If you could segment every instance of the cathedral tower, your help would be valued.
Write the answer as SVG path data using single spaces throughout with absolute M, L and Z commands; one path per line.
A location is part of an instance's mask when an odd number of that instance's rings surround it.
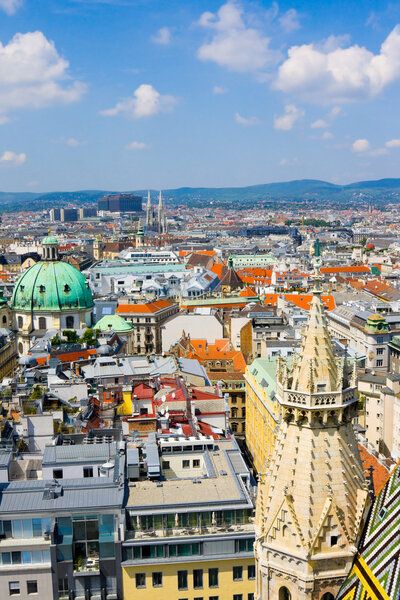
M 294 357 L 291 364 L 278 361 L 277 376 L 277 396 L 281 409 L 281 423 L 273 453 L 264 473 L 260 473 L 256 512 L 256 528 L 257 600 L 333 600 L 350 570 L 369 505 L 369 496 L 352 423 L 357 409 L 357 379 L 356 366 L 351 372 L 345 359 L 335 360 L 319 288 L 316 289 L 312 300 L 307 328 L 304 334 L 299 357 Z
M 163 200 L 162 193 L 160 190 L 159 194 L 158 215 L 158 233 L 162 234 L 163 233 L 167 233 L 167 229 L 166 220 L 165 210 Z

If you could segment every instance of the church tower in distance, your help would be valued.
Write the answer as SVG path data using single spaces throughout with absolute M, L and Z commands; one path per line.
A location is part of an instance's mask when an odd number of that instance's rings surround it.
M 335 358 L 318 284 L 311 303 L 308 323 L 303 337 L 300 354 L 288 364 L 279 359 L 277 369 L 277 396 L 281 409 L 281 424 L 273 452 L 264 473 L 260 473 L 255 520 L 256 532 L 255 546 L 257 578 L 256 600 L 333 600 L 351 569 L 370 503 L 367 485 L 352 424 L 357 408 L 357 369 L 348 369 L 347 360 Z M 319 259 L 319 245 L 315 251 Z M 317 283 L 319 265 L 317 261 Z

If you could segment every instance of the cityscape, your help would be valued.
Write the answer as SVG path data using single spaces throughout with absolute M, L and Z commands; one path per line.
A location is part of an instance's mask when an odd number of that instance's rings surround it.
M 396 153 L 400 147 L 398 112 L 400 69 L 400 8 L 380 3 L 270 3 L 248 0 L 42 0 L 0 0 L 0 194 L 0 599 L 38 600 L 400 600 L 400 180 Z

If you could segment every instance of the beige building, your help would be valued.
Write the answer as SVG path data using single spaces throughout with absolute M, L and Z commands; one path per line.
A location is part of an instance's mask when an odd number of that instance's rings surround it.
M 260 474 L 256 513 L 256 542 L 255 546 L 257 575 L 256 600 L 333 600 L 351 568 L 369 505 L 367 486 L 352 424 L 357 408 L 357 389 L 356 372 L 348 373 L 343 362 L 335 360 L 320 292 L 315 291 L 299 357 L 292 360 L 290 364 L 279 361 L 277 372 L 277 398 L 280 405 L 282 419 L 273 452 L 265 471 Z

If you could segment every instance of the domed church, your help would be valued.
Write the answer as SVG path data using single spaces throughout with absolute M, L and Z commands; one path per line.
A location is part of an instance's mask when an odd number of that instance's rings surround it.
M 17 348 L 20 355 L 27 354 L 33 338 L 43 337 L 47 330 L 54 329 L 61 332 L 66 329 L 72 330 L 89 328 L 93 323 L 93 300 L 89 285 L 82 273 L 74 266 L 66 262 L 59 260 L 57 239 L 49 235 L 43 239 L 42 244 L 43 251 L 41 261 L 28 268 L 17 282 L 12 295 L 11 306 L 14 316 L 14 325 L 17 332 Z

